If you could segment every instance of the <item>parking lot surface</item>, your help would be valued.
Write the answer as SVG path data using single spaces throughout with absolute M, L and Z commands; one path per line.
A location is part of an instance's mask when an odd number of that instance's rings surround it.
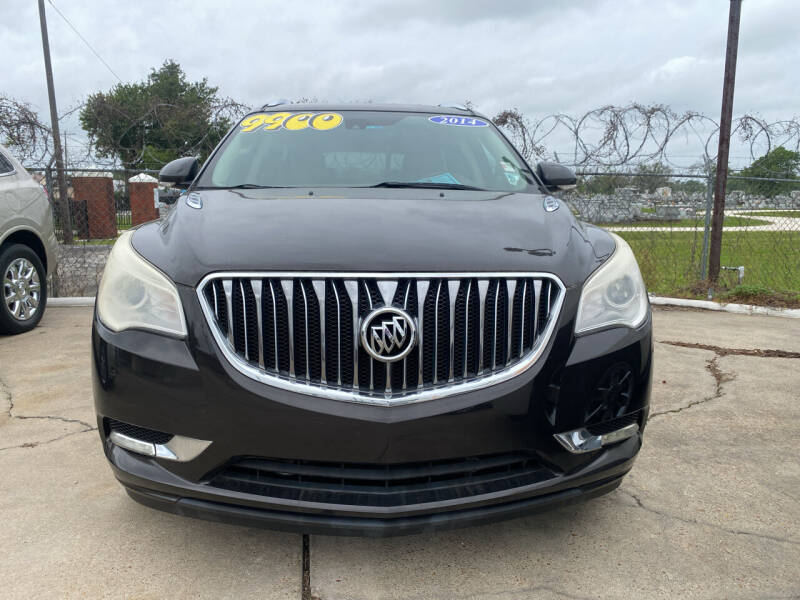
M 161 513 L 130 501 L 106 466 L 95 426 L 89 371 L 90 308 L 50 308 L 36 331 L 20 336 L 0 339 L 0 598 L 279 598 L 360 599 L 493 598 L 800 598 L 800 322 L 794 319 L 655 309 L 655 370 L 651 417 L 638 461 L 619 489 L 601 498 L 546 513 L 487 526 L 382 540 L 310 536 L 306 589 L 303 587 L 302 536 L 200 521 Z

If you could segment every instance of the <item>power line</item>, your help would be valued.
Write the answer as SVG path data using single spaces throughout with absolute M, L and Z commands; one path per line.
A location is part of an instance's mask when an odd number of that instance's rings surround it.
M 48 0 L 48 2 L 61 17 L 90 50 L 104 65 L 120 83 L 123 83 L 121 79 L 108 64 L 84 37 L 58 8 L 53 4 L 52 0 Z

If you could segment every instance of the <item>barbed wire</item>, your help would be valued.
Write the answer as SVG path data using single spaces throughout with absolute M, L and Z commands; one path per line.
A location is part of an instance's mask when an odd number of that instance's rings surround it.
M 679 113 L 662 104 L 646 105 L 634 103 L 626 106 L 604 106 L 577 116 L 560 113 L 530 118 L 515 108 L 501 111 L 492 120 L 506 132 L 523 155 L 529 159 L 553 159 L 579 167 L 603 167 L 612 168 L 653 163 L 685 167 L 673 161 L 669 151 L 670 144 L 681 138 L 683 144 L 694 144 L 699 148 L 698 159 L 702 159 L 694 169 L 704 169 L 715 160 L 719 129 L 718 123 L 710 117 L 694 111 Z M 751 162 L 780 146 L 795 152 L 800 151 L 800 121 L 797 117 L 771 122 L 755 115 L 743 115 L 734 120 L 731 137 L 744 146 Z M 572 146 L 571 157 L 559 156 L 547 148 L 557 145 L 563 147 L 568 143 Z
M 555 160 L 582 170 L 633 168 L 656 163 L 694 173 L 705 173 L 715 160 L 719 128 L 717 122 L 709 116 L 693 111 L 678 113 L 666 105 L 633 103 L 625 106 L 606 105 L 577 116 L 561 113 L 530 117 L 514 107 L 500 112 L 492 119 L 509 137 L 527 160 Z M 69 163 L 70 167 L 92 166 L 118 168 L 124 163 L 160 166 L 158 157 L 149 155 L 148 135 L 152 128 L 166 126 L 177 106 L 155 99 L 138 114 L 120 114 L 118 107 L 108 106 L 129 124 L 116 135 L 116 152 L 106 157 L 100 155 L 92 138 L 80 140 L 73 135 Z M 11 145 L 24 163 L 37 168 L 52 165 L 52 145 L 49 128 L 28 104 L 0 94 L 0 139 Z M 739 155 L 753 161 L 780 146 L 794 152 L 800 152 L 800 119 L 795 117 L 771 122 L 758 116 L 746 114 L 733 120 L 732 138 Z M 229 97 L 215 97 L 201 118 L 213 124 L 234 122 L 252 108 Z M 173 137 L 180 138 L 184 133 L 188 143 L 177 149 L 181 156 L 195 156 L 210 150 L 209 137 L 221 133 L 211 127 L 200 133 L 175 131 Z M 686 166 L 687 146 L 698 149 L 694 165 Z M 127 134 L 140 127 L 141 132 L 132 143 L 125 143 Z M 86 103 L 78 103 L 65 112 L 62 118 L 82 109 Z M 787 175 L 786 171 L 772 171 L 776 176 Z M 682 145 L 679 152 L 672 151 L 677 143 Z M 560 154 L 551 148 L 562 148 Z

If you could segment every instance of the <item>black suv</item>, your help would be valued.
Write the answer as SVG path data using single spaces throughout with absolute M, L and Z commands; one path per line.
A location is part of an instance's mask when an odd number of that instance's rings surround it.
M 620 237 L 576 220 L 568 207 L 549 193 L 575 186 L 574 173 L 554 163 L 540 163 L 534 171 L 490 120 L 466 109 L 431 105 L 267 105 L 233 127 L 202 167 L 191 157 L 165 165 L 159 179 L 188 189 L 167 219 L 124 233 L 113 248 L 98 293 L 93 330 L 94 397 L 103 447 L 116 477 L 136 501 L 179 514 L 306 532 L 386 535 L 502 519 L 612 491 L 632 466 L 648 414 L 652 359 L 651 314 L 645 288 L 632 251 Z

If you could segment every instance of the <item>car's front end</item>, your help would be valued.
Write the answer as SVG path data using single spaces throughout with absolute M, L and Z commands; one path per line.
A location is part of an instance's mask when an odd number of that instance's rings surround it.
M 646 295 L 632 252 L 621 239 L 577 222 L 564 206 L 524 185 L 541 185 L 517 156 L 513 172 L 501 161 L 496 173 L 515 189 L 487 189 L 460 183 L 465 176 L 457 172 L 416 179 L 416 185 L 336 186 L 321 178 L 320 185 L 213 185 L 212 171 L 225 161 L 213 157 L 168 220 L 127 233 L 116 243 L 100 288 L 93 328 L 93 373 L 99 429 L 113 472 L 135 500 L 174 513 L 309 532 L 386 535 L 496 520 L 605 493 L 617 487 L 639 451 L 648 409 L 652 358 L 651 318 Z M 359 153 L 370 152 L 407 113 L 394 107 L 383 115 L 338 111 L 347 128 L 381 130 Z M 309 138 L 311 145 L 332 143 L 311 136 L 326 134 L 324 120 Z M 434 125 L 451 116 L 415 110 Z M 346 172 L 340 155 L 330 167 L 337 176 Z M 247 133 L 254 120 L 248 116 L 240 126 Z

